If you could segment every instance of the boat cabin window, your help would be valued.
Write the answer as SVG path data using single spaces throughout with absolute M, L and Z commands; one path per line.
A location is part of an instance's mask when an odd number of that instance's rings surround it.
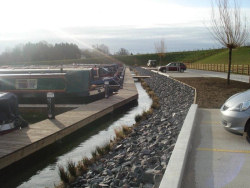
M 37 89 L 37 79 L 16 79 L 16 89 Z

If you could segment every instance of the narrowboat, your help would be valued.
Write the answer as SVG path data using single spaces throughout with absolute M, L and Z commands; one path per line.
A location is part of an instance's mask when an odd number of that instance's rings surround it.
M 24 102 L 23 99 L 29 99 L 31 98 L 42 99 L 43 102 L 48 92 L 53 92 L 56 98 L 61 98 L 62 100 L 68 98 L 79 98 L 86 97 L 98 94 L 101 92 L 101 89 L 105 81 L 109 81 L 110 85 L 118 85 L 120 71 L 121 65 L 112 64 L 112 65 L 99 66 L 95 65 L 90 66 L 74 65 L 73 66 L 67 65 L 64 67 L 53 66 L 49 67 L 41 66 L 19 67 L 6 67 L 0 70 L 0 92 L 10 92 L 16 94 L 21 102 Z M 40 103 L 39 100 L 34 101 Z
M 2 93 L 1 91 L 0 96 L 0 135 L 7 133 L 13 130 L 27 126 L 28 124 L 19 114 L 18 107 L 18 103 L 17 98 L 14 94 L 10 93 Z
M 18 71 L 14 71 L 3 74 L 0 74 L 0 92 L 11 92 L 23 97 L 28 97 L 45 96 L 49 92 L 53 92 L 58 96 L 62 95 L 67 96 L 78 96 L 80 97 L 89 95 L 90 81 L 90 72 L 87 68 L 86 70 L 69 70 L 64 72 L 60 72 L 55 70 L 48 70 L 45 72 L 39 74 L 38 70 L 33 71 L 29 70 L 29 74 L 22 70 Z

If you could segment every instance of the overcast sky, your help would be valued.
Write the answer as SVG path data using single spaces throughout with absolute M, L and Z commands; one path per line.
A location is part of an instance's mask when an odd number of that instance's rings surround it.
M 17 44 L 29 42 L 37 42 L 44 40 L 50 43 L 67 42 L 72 42 L 77 44 L 82 48 L 89 47 L 95 44 L 99 44 L 103 43 L 109 46 L 111 52 L 116 52 L 119 48 L 123 47 L 134 53 L 151 53 L 155 51 L 154 47 L 154 43 L 164 38 L 167 46 L 167 51 L 177 51 L 199 49 L 215 48 L 219 46 L 213 41 L 206 28 L 209 24 L 211 9 L 211 0 L 1 0 L 0 7 L 0 54 L 7 48 L 11 49 Z M 249 20 L 250 4 L 250 0 L 241 0 L 240 4 Z

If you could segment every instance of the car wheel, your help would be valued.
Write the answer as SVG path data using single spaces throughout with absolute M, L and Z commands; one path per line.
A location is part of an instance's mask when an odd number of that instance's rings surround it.
M 184 69 L 180 69 L 180 72 L 183 73 L 184 71 Z
M 166 73 L 166 69 L 163 69 L 162 72 L 165 73 Z
M 250 143 L 250 122 L 248 119 L 246 126 L 246 132 L 247 134 L 246 138 L 249 143 Z

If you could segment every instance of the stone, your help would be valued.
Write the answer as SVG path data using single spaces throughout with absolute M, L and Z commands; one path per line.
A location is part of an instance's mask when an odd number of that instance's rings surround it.
M 144 149 L 143 151 L 142 149 L 142 154 L 145 155 L 149 155 L 150 154 L 150 150 L 146 149 Z

